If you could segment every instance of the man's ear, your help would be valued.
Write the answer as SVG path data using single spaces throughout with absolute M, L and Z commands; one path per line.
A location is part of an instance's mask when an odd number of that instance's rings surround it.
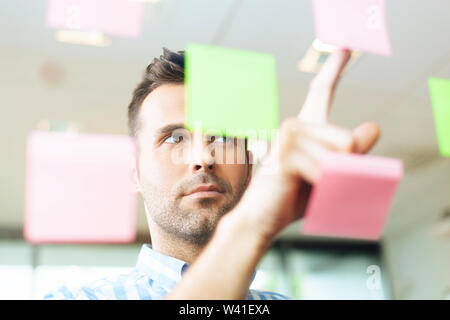
M 142 192 L 142 189 L 140 183 L 138 172 L 138 170 L 136 166 L 133 166 L 132 173 L 132 178 L 133 192 L 140 193 Z

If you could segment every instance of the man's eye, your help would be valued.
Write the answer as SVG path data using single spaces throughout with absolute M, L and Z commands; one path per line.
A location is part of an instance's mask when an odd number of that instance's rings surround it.
M 234 142 L 234 138 L 230 137 L 222 136 L 209 136 L 208 139 L 209 142 L 213 142 L 220 143 L 229 144 Z
M 174 133 L 169 136 L 166 137 L 163 141 L 163 142 L 171 144 L 177 144 L 185 140 L 185 138 L 182 134 L 176 133 Z

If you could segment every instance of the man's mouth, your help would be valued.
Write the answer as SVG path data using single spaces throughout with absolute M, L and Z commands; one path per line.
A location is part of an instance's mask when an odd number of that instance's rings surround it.
M 215 185 L 202 185 L 195 188 L 186 194 L 185 196 L 190 198 L 209 197 L 215 197 L 219 196 L 223 194 L 223 192 L 220 188 Z

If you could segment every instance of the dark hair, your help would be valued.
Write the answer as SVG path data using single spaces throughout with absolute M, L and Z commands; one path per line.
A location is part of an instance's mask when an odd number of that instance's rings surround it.
M 138 116 L 142 103 L 149 93 L 163 84 L 177 83 L 184 83 L 184 51 L 173 52 L 163 47 L 163 53 L 158 60 L 158 58 L 154 58 L 153 62 L 146 68 L 141 81 L 137 86 L 133 93 L 132 99 L 128 107 L 128 126 L 130 135 L 135 136 L 139 129 L 139 123 Z

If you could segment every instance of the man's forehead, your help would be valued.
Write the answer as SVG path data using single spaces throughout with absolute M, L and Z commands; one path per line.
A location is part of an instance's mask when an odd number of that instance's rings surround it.
M 165 84 L 153 90 L 146 98 L 143 102 L 141 107 L 140 114 L 141 129 L 151 134 L 156 133 L 160 128 L 172 124 L 183 124 L 185 120 L 185 93 L 183 84 Z

